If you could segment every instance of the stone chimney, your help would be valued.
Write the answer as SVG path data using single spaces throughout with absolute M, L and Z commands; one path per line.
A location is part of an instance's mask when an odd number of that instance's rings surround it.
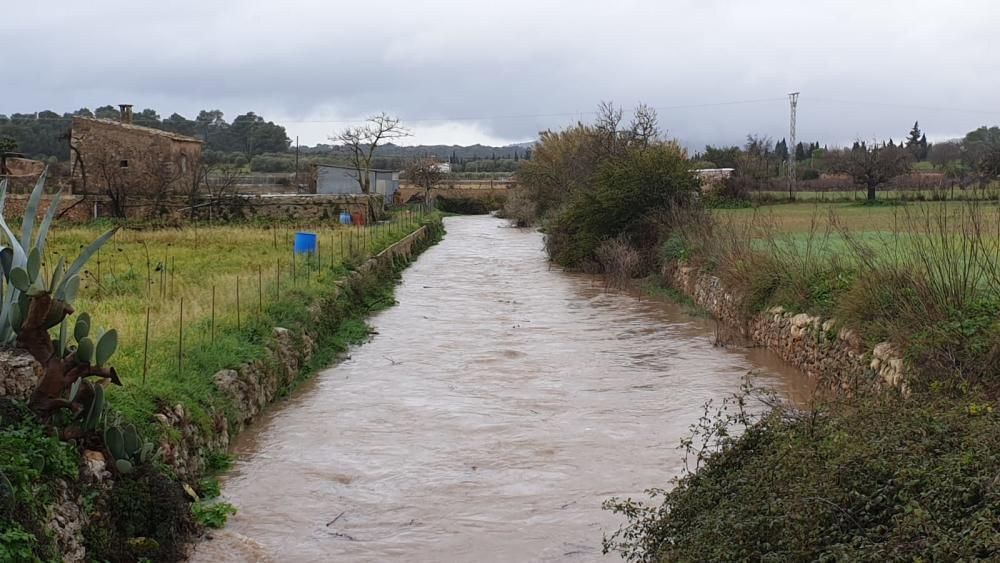
M 128 124 L 133 124 L 132 104 L 120 104 L 120 119 L 121 123 Z

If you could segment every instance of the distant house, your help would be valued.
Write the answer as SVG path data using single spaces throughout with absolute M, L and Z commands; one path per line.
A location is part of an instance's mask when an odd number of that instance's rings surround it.
M 451 162 L 439 162 L 434 164 L 434 168 L 439 172 L 445 174 L 451 173 Z
M 317 194 L 361 194 L 362 191 L 358 181 L 358 171 L 352 167 L 318 164 L 314 164 L 311 175 L 312 191 Z M 391 204 L 399 188 L 399 172 L 390 170 L 369 170 L 369 179 L 372 193 L 382 195 L 387 204 Z
M 697 169 L 692 171 L 701 179 L 703 189 L 712 190 L 731 176 L 734 172 L 734 168 L 713 168 L 711 169 Z
M 132 106 L 121 105 L 121 121 L 83 117 L 73 117 L 70 134 L 71 174 L 75 193 L 100 193 L 110 195 L 161 195 L 165 193 L 186 191 L 196 184 L 200 173 L 203 142 L 199 139 L 161 130 L 132 124 Z

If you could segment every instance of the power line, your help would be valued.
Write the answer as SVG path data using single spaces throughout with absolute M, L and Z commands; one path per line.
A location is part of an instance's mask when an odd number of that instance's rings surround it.
M 995 115 L 1000 114 L 999 110 L 988 110 L 968 108 L 962 108 L 938 106 L 929 106 L 872 101 L 851 100 L 837 99 L 821 97 L 809 98 L 811 102 L 852 105 L 857 105 L 920 110 L 980 114 L 990 114 Z

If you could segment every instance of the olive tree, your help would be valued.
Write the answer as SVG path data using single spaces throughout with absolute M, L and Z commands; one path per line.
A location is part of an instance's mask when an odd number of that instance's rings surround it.
M 877 146 L 867 146 L 863 143 L 858 143 L 852 148 L 843 150 L 834 157 L 833 170 L 850 176 L 855 184 L 867 188 L 867 201 L 875 201 L 877 189 L 894 178 L 910 171 L 912 158 L 912 153 L 904 148 L 892 145 Z

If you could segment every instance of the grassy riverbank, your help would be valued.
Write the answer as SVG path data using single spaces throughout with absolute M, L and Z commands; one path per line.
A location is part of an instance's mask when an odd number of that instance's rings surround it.
M 870 347 L 880 342 L 892 342 L 914 368 L 913 390 L 942 386 L 976 388 L 995 396 L 1000 380 L 993 358 L 998 352 L 995 343 L 1000 341 L 1000 327 L 993 320 L 1000 309 L 1000 207 L 976 202 L 919 204 L 900 207 L 814 206 L 778 206 L 755 211 L 715 211 L 708 218 L 694 214 L 664 245 L 665 259 L 682 261 L 718 275 L 729 289 L 741 296 L 747 315 L 775 306 L 836 319 L 840 326 L 855 330 Z
M 97 325 L 117 326 L 122 340 L 113 362 L 124 380 L 124 387 L 107 389 L 111 415 L 119 424 L 135 426 L 143 438 L 158 444 L 163 440 L 183 448 L 184 437 L 153 419 L 153 414 L 180 404 L 198 434 L 211 436 L 220 431 L 218 414 L 223 413 L 222 423 L 233 426 L 241 415 L 213 383 L 213 373 L 265 358 L 275 327 L 287 328 L 293 338 L 311 338 L 316 350 L 298 372 L 300 378 L 329 363 L 350 344 L 363 341 L 369 335 L 364 319 L 374 311 L 392 304 L 392 289 L 403 262 L 391 259 L 389 268 L 364 268 L 362 274 L 349 277 L 366 259 L 426 224 L 431 236 L 418 245 L 417 252 L 441 236 L 440 215 L 434 214 L 421 217 L 397 216 L 390 223 L 359 230 L 318 225 L 309 230 L 320 233 L 321 252 L 314 260 L 293 262 L 281 230 L 246 226 L 160 231 L 125 231 L 104 249 L 99 277 L 96 259 L 89 265 L 91 274 L 76 307 L 89 312 Z M 52 536 L 44 529 L 52 504 L 62 497 L 84 511 L 82 534 L 88 555 L 92 560 L 129 561 L 145 556 L 155 560 L 175 560 L 183 552 L 183 540 L 194 528 L 190 506 L 165 460 L 155 461 L 130 474 L 116 475 L 114 488 L 109 491 L 78 479 L 74 448 L 48 437 L 29 414 L 11 405 L 11 414 L 0 412 L 0 452 L 18 451 L 24 454 L 0 462 L 2 500 L 8 509 L 0 513 L 0 560 L 49 560 L 59 555 Z M 69 248 L 91 233 L 86 229 L 70 229 L 56 236 L 51 251 Z M 158 273 L 154 259 L 146 270 L 146 247 L 152 256 L 162 256 Z M 145 322 L 147 307 L 151 316 L 147 357 Z M 196 454 L 218 460 L 223 452 L 202 451 Z M 241 291 L 237 310 L 235 289 L 238 278 Z M 154 540 L 141 546 L 135 538 Z

